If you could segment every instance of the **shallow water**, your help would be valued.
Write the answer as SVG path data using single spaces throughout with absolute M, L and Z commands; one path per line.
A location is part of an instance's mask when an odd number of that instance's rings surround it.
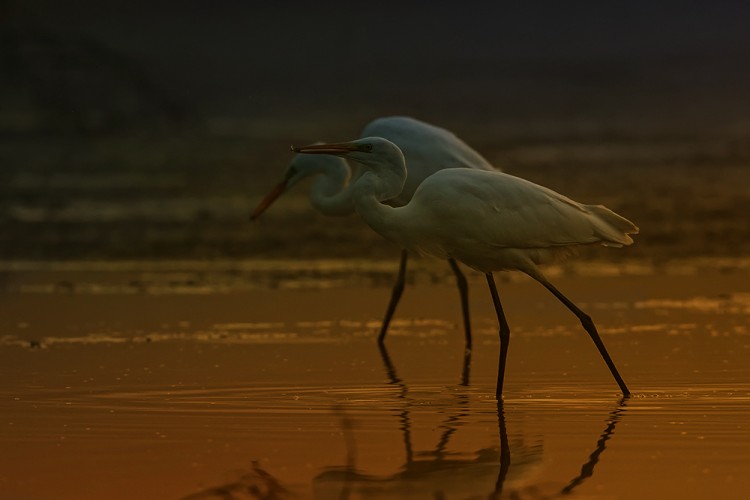
M 0 330 L 0 498 L 547 498 L 565 496 L 584 498 L 743 498 L 750 489 L 750 282 L 745 268 L 707 270 L 686 266 L 673 272 L 642 271 L 559 275 L 554 282 L 596 320 L 607 347 L 634 394 L 622 400 L 609 373 L 577 321 L 537 284 L 523 279 L 502 280 L 499 286 L 512 331 L 503 406 L 493 399 L 498 337 L 493 312 L 480 276 L 472 278 L 471 301 L 476 348 L 465 357 L 456 293 L 450 283 L 423 275 L 406 289 L 384 351 L 378 349 L 374 338 L 390 291 L 373 263 L 371 284 L 336 279 L 350 268 L 323 269 L 291 286 L 269 286 L 277 278 L 226 271 L 153 268 L 57 266 L 32 269 L 19 265 L 5 267 Z M 331 277 L 333 285 L 315 286 L 320 275 Z

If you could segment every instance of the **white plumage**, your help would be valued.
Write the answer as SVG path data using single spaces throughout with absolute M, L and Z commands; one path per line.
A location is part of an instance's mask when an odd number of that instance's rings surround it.
M 487 171 L 498 171 L 484 157 L 451 132 L 443 128 L 404 116 L 394 116 L 375 119 L 364 128 L 359 137 L 379 137 L 384 138 L 397 145 L 401 150 L 405 158 L 407 167 L 407 175 L 402 191 L 388 203 L 396 206 L 402 206 L 408 203 L 421 183 L 427 178 L 440 170 L 454 168 L 464 168 Z M 361 175 L 360 171 L 352 177 L 354 181 Z
M 299 153 L 334 154 L 358 162 L 363 166 L 363 174 L 352 184 L 351 195 L 357 212 L 374 230 L 409 250 L 415 250 L 442 258 L 452 258 L 486 274 L 499 322 L 501 346 L 496 396 L 501 397 L 510 330 L 501 305 L 492 272 L 513 269 L 525 272 L 540 282 L 578 317 L 596 345 L 623 393 L 627 395 L 629 391 L 608 354 L 592 320 L 548 281 L 537 266 L 559 258 L 581 245 L 600 244 L 611 246 L 625 246 L 634 242 L 629 235 L 637 233 L 639 229 L 629 221 L 602 206 L 583 205 L 549 189 L 507 174 L 469 169 L 453 169 L 441 170 L 423 181 L 408 204 L 396 209 L 382 203 L 400 193 L 406 180 L 406 166 L 404 156 L 396 145 L 384 138 L 370 137 L 346 143 L 314 145 L 293 149 Z
M 610 246 L 623 246 L 632 244 L 633 240 L 627 233 L 637 233 L 638 229 L 630 222 L 603 206 L 583 205 L 549 189 L 504 173 L 452 169 L 441 171 L 426 179 L 417 190 L 411 202 L 402 209 L 394 212 L 392 222 L 402 228 L 397 233 L 391 230 L 389 234 L 405 247 L 442 258 L 452 257 L 479 271 L 488 272 L 511 269 L 517 269 L 532 274 L 538 264 L 549 263 L 570 252 L 571 247 L 598 243 Z
M 468 169 L 482 171 L 497 171 L 494 167 L 477 152 L 450 131 L 409 117 L 391 116 L 376 119 L 366 125 L 362 133 L 363 137 L 375 136 L 385 138 L 398 145 L 406 159 L 408 169 L 400 190 L 384 201 L 394 207 L 407 205 L 423 180 L 444 169 Z M 298 155 L 291 161 L 284 178 L 257 207 L 252 216 L 254 220 L 282 194 L 307 177 L 316 176 L 310 195 L 311 204 L 319 212 L 329 216 L 340 216 L 354 213 L 353 186 L 365 172 L 356 162 L 351 166 L 342 158 L 330 155 L 303 155 Z M 404 288 L 407 253 L 402 251 L 400 268 L 378 339 L 381 344 L 384 340 L 388 326 Z M 454 260 L 445 256 L 456 276 L 461 300 L 467 350 L 471 348 L 471 331 L 468 308 L 468 290 L 465 277 Z
M 375 119 L 364 127 L 361 137 L 382 137 L 397 145 L 405 157 L 408 169 L 402 190 L 386 202 L 393 206 L 402 206 L 408 203 L 419 186 L 426 178 L 443 169 L 460 168 L 488 171 L 497 171 L 488 161 L 454 134 L 446 129 L 405 116 L 393 116 Z M 308 177 L 317 176 L 310 192 L 311 203 L 316 210 L 325 215 L 334 216 L 350 215 L 355 211 L 350 187 L 364 172 L 356 162 L 351 167 L 344 159 L 330 155 L 296 155 L 290 163 L 283 181 L 259 205 L 251 218 L 257 218 L 277 197 Z

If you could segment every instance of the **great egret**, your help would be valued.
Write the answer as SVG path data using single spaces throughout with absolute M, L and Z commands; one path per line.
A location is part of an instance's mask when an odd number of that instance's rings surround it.
M 386 202 L 393 206 L 402 206 L 409 202 L 420 183 L 435 172 L 449 168 L 467 168 L 479 170 L 494 171 L 494 167 L 477 152 L 448 130 L 409 117 L 392 116 L 377 119 L 368 124 L 362 132 L 362 137 L 383 137 L 398 145 L 406 158 L 408 170 L 402 190 Z M 319 156 L 297 155 L 290 164 L 284 178 L 260 203 L 250 218 L 255 219 L 263 212 L 282 194 L 306 177 L 319 175 L 310 192 L 311 202 L 315 209 L 326 215 L 333 216 L 347 215 L 355 212 L 350 188 L 364 171 L 355 170 L 353 177 L 349 165 L 343 159 L 333 156 Z M 390 322 L 404 288 L 406 266 L 408 258 L 408 250 L 402 250 L 398 274 L 377 340 L 382 346 Z M 471 349 L 472 343 L 468 304 L 468 289 L 465 277 L 453 258 L 449 257 L 448 262 L 456 278 L 460 296 L 467 349 Z
M 369 137 L 345 143 L 312 145 L 293 149 L 296 153 L 336 155 L 360 163 L 365 170 L 351 188 L 356 211 L 375 231 L 405 248 L 445 259 L 455 259 L 485 274 L 499 323 L 500 349 L 496 396 L 501 398 L 510 331 L 502 308 L 492 272 L 503 270 L 519 270 L 537 280 L 577 316 L 597 347 L 624 395 L 628 395 L 629 391 L 607 351 L 591 318 L 552 285 L 537 266 L 563 258 L 578 246 L 593 244 L 618 247 L 630 245 L 633 241 L 629 234 L 636 234 L 638 229 L 634 224 L 603 206 L 583 205 L 549 189 L 504 173 L 469 169 L 448 169 L 437 172 L 423 181 L 408 204 L 397 209 L 381 203 L 400 193 L 406 178 L 406 167 L 403 154 L 395 144 L 383 138 Z

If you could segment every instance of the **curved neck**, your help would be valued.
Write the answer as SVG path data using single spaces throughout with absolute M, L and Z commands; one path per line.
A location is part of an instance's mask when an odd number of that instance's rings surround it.
M 315 171 L 318 175 L 310 192 L 310 200 L 315 209 L 325 215 L 331 216 L 348 215 L 354 213 L 354 206 L 351 187 L 348 183 L 350 176 L 350 170 L 348 165 L 343 159 L 332 157 Z
M 371 228 L 387 239 L 399 243 L 404 247 L 408 246 L 407 242 L 403 241 L 404 231 L 398 231 L 404 221 L 399 216 L 404 208 L 396 208 L 383 204 L 382 202 L 393 198 L 401 192 L 406 179 L 406 170 L 402 159 L 400 165 L 391 165 L 397 168 L 377 168 L 373 170 L 367 169 L 363 175 L 356 180 L 351 188 L 353 201 L 356 211 Z
M 354 197 L 354 205 L 357 212 L 364 221 L 376 232 L 387 239 L 401 244 L 399 233 L 393 231 L 396 227 L 397 211 L 401 209 L 391 207 L 380 202 L 374 194 L 370 193 L 364 193 Z

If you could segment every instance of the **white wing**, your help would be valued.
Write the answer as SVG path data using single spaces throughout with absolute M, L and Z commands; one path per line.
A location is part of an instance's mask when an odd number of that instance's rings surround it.
M 401 224 L 408 224 L 408 246 L 442 257 L 452 255 L 459 256 L 456 252 L 461 249 L 461 258 L 471 265 L 471 260 L 485 259 L 500 249 L 550 249 L 595 243 L 616 246 L 630 245 L 633 241 L 628 234 L 638 233 L 637 226 L 602 206 L 583 205 L 549 189 L 519 178 L 502 173 L 460 169 L 440 171 L 429 178 L 419 187 L 410 205 L 398 210 Z

